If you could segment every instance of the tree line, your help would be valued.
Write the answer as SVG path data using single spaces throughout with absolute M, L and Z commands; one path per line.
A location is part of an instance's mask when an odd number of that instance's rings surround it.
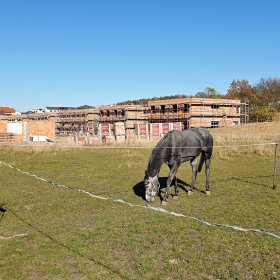
M 249 102 L 249 116 L 251 122 L 261 121 L 268 121 L 274 119 L 276 115 L 276 113 L 280 111 L 280 78 L 269 78 L 265 79 L 263 78 L 253 86 L 246 80 L 233 80 L 229 87 L 228 92 L 227 90 L 226 98 L 231 98 L 245 100 Z
M 233 80 L 229 86 L 226 94 L 220 94 L 215 88 L 209 87 L 205 88 L 203 92 L 199 92 L 192 96 L 182 94 L 165 96 L 149 98 L 145 98 L 134 100 L 128 100 L 123 102 L 117 103 L 118 105 L 129 104 L 139 104 L 146 105 L 149 100 L 170 99 L 174 98 L 197 97 L 201 98 L 226 99 L 239 99 L 243 102 L 247 102 L 249 105 L 249 117 L 251 122 L 257 122 L 269 121 L 275 118 L 277 112 L 280 112 L 280 78 L 261 78 L 260 81 L 253 85 L 250 85 L 249 81 L 245 79 L 241 80 Z

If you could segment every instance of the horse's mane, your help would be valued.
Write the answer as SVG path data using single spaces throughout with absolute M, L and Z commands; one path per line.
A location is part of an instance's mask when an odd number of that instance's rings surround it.
M 161 150 L 162 146 L 164 146 L 165 143 L 169 141 L 168 140 L 170 137 L 170 135 L 172 131 L 171 131 L 167 133 L 157 144 L 154 148 L 150 157 L 148 166 L 150 166 L 156 156 Z

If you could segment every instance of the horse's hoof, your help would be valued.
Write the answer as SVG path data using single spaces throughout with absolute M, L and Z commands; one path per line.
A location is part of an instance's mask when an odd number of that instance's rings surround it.
M 188 191 L 188 195 L 192 195 L 194 193 L 192 191 Z
M 167 203 L 167 201 L 162 201 L 161 203 L 162 205 L 166 205 Z
M 207 191 L 205 192 L 208 197 L 210 195 L 210 191 Z
M 174 199 L 178 199 L 178 195 L 174 195 L 173 198 Z

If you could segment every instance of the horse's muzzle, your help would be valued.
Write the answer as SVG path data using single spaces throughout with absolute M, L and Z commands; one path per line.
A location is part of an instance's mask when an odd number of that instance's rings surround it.
M 155 199 L 155 197 L 153 196 L 146 195 L 145 197 L 147 202 L 153 202 Z

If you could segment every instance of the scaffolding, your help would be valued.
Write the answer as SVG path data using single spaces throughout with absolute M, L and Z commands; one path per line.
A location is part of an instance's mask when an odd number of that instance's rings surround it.
M 66 109 L 64 110 L 60 110 L 57 114 L 56 119 L 55 134 L 58 136 L 64 136 L 89 135 L 94 133 L 94 124 L 98 119 L 98 110 L 94 109 Z
M 195 127 L 205 127 L 207 128 L 234 125 L 240 124 L 240 111 L 241 103 L 239 100 L 223 99 L 197 98 L 185 98 L 165 100 L 160 100 L 150 101 L 148 105 L 150 111 L 149 122 L 155 123 L 172 122 L 176 121 L 182 123 L 184 128 Z M 170 109 L 171 104 L 177 108 L 176 115 L 172 114 L 175 110 Z M 248 112 L 247 109 L 244 113 L 245 120 L 248 121 Z
M 249 103 L 248 99 L 243 99 L 241 103 L 240 104 L 240 124 L 248 124 L 249 122 Z
M 27 120 L 31 124 L 29 130 L 33 132 L 38 127 L 42 128 L 42 132 L 50 137 L 57 137 L 63 139 L 68 136 L 75 137 L 88 137 L 100 141 L 104 135 L 112 140 L 122 139 L 131 140 L 148 138 L 153 130 L 153 124 L 156 131 L 157 124 L 161 136 L 173 129 L 187 129 L 193 127 L 202 127 L 209 128 L 245 124 L 249 122 L 249 104 L 247 100 L 220 99 L 200 98 L 190 97 L 185 98 L 158 100 L 150 100 L 147 105 L 118 105 L 102 106 L 95 108 L 60 108 L 57 112 L 47 113 L 35 113 L 18 116 L 5 116 L 6 121 L 23 121 Z M 43 127 L 42 121 L 51 124 Z M 38 123 L 37 127 L 31 123 Z M 147 131 L 147 137 L 144 135 Z

